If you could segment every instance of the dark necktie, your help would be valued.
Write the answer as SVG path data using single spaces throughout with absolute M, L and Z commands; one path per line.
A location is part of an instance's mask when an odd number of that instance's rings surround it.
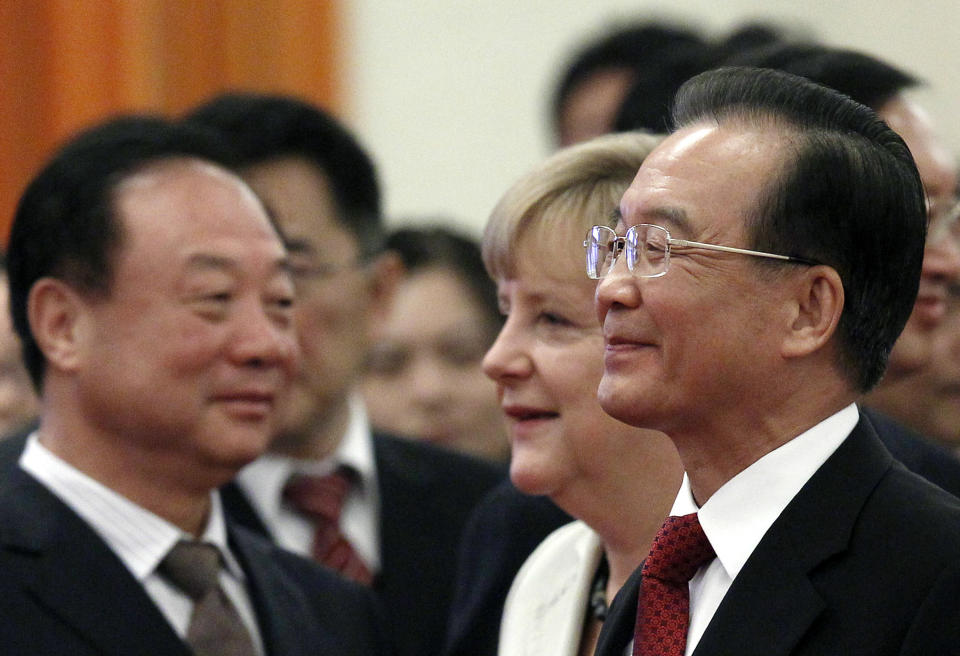
M 218 584 L 221 565 L 220 551 L 214 545 L 196 541 L 179 541 L 160 564 L 158 571 L 193 600 L 194 606 L 189 625 L 186 640 L 197 656 L 254 656 L 256 652 L 250 635 L 234 606 Z
M 294 509 L 311 519 L 316 526 L 312 548 L 312 554 L 315 560 L 340 573 L 347 578 L 370 586 L 374 577 L 341 532 L 339 524 L 342 507 L 354 478 L 353 471 L 342 467 L 325 476 L 294 475 L 283 490 L 283 497 Z
M 714 557 L 714 551 L 701 527 L 696 512 L 682 516 L 671 516 L 666 519 L 655 539 L 643 566 L 633 650 L 634 656 L 684 656 L 689 622 L 689 581 L 701 566 Z

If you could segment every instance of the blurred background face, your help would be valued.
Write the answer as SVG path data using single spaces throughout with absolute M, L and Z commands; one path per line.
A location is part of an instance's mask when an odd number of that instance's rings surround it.
M 916 162 L 931 209 L 931 227 L 924 256 L 921 282 L 914 311 L 891 354 L 886 380 L 881 382 L 881 388 L 889 381 L 925 365 L 931 356 L 931 331 L 944 318 L 949 285 L 960 273 L 960 247 L 956 231 L 938 229 L 936 217 L 943 215 L 956 199 L 958 180 L 957 166 L 953 155 L 936 135 L 928 115 L 915 103 L 901 96 L 896 96 L 881 107 L 878 113 L 904 140 Z
M 929 365 L 890 382 L 878 393 L 883 393 L 884 411 L 928 438 L 956 451 L 960 456 L 960 292 L 956 291 L 949 303 L 946 317 L 932 332 Z
M 285 158 L 250 167 L 242 175 L 273 213 L 286 238 L 296 285 L 297 299 L 295 311 L 296 325 L 302 356 L 300 369 L 286 408 L 281 438 L 303 439 L 335 408 L 342 407 L 360 372 L 370 341 L 370 327 L 374 311 L 369 268 L 358 261 L 359 249 L 355 237 L 338 222 L 332 193 L 323 172 L 300 158 Z
M 363 387 L 371 423 L 382 430 L 435 443 L 493 460 L 504 461 L 509 457 L 509 446 L 502 422 L 495 386 L 483 373 L 480 366 L 484 354 L 495 336 L 496 326 L 473 298 L 471 292 L 455 273 L 439 266 L 411 272 L 398 286 L 390 313 L 382 329 L 381 338 L 372 348 Z
M 598 71 L 575 86 L 563 104 L 559 120 L 558 145 L 562 147 L 585 141 L 610 132 L 618 110 L 635 76 L 635 71 L 625 68 L 611 68 Z

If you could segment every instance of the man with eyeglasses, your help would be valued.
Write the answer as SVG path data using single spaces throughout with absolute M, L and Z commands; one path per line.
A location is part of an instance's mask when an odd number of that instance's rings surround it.
M 444 635 L 460 534 L 470 511 L 486 491 L 503 478 L 501 468 L 421 442 L 372 431 L 357 385 L 378 326 L 386 318 L 400 260 L 384 250 L 380 196 L 373 163 L 353 136 L 331 116 L 298 98 L 251 94 L 227 94 L 193 111 L 188 120 L 217 130 L 242 154 L 234 166 L 271 211 L 284 234 L 296 290 L 295 322 L 302 362 L 283 410 L 280 430 L 267 455 L 243 470 L 223 495 L 227 512 L 291 550 L 316 559 L 372 587 L 382 601 L 401 656 L 438 653 Z
M 607 348 L 599 398 L 606 412 L 630 424 L 666 431 L 679 451 L 687 473 L 669 518 L 646 561 L 617 597 L 601 635 L 597 655 L 620 655 L 633 638 L 638 654 L 927 654 L 958 653 L 960 638 L 960 501 L 895 462 L 854 402 L 881 378 L 890 350 L 911 313 L 922 266 L 926 217 L 923 187 L 906 144 L 871 111 L 841 95 L 797 77 L 769 70 L 732 68 L 693 77 L 678 93 L 673 114 L 678 129 L 647 158 L 622 200 L 614 234 L 595 227 L 586 238 L 588 274 L 600 279 L 595 297 Z M 697 546 L 696 557 L 670 547 L 676 536 Z M 675 638 L 669 651 L 655 645 L 657 636 Z M 657 610 L 676 609 L 669 623 Z M 689 569 L 672 563 L 686 557 Z

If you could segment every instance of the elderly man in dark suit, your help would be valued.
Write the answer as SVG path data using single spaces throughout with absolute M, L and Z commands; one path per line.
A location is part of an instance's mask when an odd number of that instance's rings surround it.
M 286 251 L 259 200 L 240 178 L 211 162 L 224 158 L 213 136 L 159 119 L 128 117 L 97 126 L 69 143 L 28 186 L 15 217 L 8 250 L 12 319 L 23 342 L 26 365 L 43 398 L 39 427 L 28 439 L 16 466 L 5 462 L 0 494 L 0 640 L 4 654 L 245 654 L 388 653 L 373 595 L 227 522 L 216 490 L 264 450 L 275 429 L 279 400 L 294 375 L 297 353 L 292 312 L 294 290 Z
M 960 612 L 960 501 L 895 463 L 854 401 L 880 379 L 892 346 L 911 313 L 922 265 L 926 217 L 923 188 L 907 146 L 871 110 L 810 81 L 766 69 L 720 69 L 693 78 L 679 91 L 674 110 L 677 130 L 648 157 L 622 201 L 615 233 L 596 227 L 586 243 L 588 268 L 599 281 L 596 299 L 606 342 L 605 371 L 598 394 L 605 410 L 622 421 L 667 432 L 677 447 L 687 472 L 673 509 L 644 564 L 621 591 L 604 626 L 597 654 L 620 656 L 632 638 L 638 654 L 958 654 Z
M 271 452 L 239 473 L 236 485 L 224 490 L 228 513 L 274 538 L 282 546 L 325 563 L 347 576 L 371 585 L 390 612 L 388 618 L 403 656 L 430 655 L 439 651 L 446 626 L 459 538 L 467 516 L 482 494 L 505 476 L 499 467 L 418 441 L 390 436 L 372 430 L 357 385 L 379 324 L 387 314 L 400 259 L 383 249 L 383 223 L 374 165 L 355 138 L 329 114 L 297 98 L 229 93 L 195 110 L 187 120 L 215 129 L 240 152 L 235 168 L 262 198 L 282 230 L 289 249 L 298 298 L 295 316 L 303 359 Z

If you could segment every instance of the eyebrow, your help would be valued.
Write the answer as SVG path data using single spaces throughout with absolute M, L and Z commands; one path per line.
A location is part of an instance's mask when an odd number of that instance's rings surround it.
M 231 258 L 207 253 L 197 253 L 190 256 L 187 260 L 187 269 L 200 271 L 203 270 L 221 270 L 235 272 L 241 268 L 238 262 Z M 275 269 L 279 271 L 289 273 L 291 268 L 289 261 L 285 256 L 280 256 L 275 260 L 274 265 Z
M 643 218 L 642 223 L 656 223 L 657 225 L 664 224 L 673 231 L 683 234 L 689 235 L 691 231 L 691 223 L 685 210 L 680 208 L 666 207 L 660 207 L 643 212 Z M 611 218 L 618 223 L 624 219 L 620 208 L 615 208 L 611 214 Z

